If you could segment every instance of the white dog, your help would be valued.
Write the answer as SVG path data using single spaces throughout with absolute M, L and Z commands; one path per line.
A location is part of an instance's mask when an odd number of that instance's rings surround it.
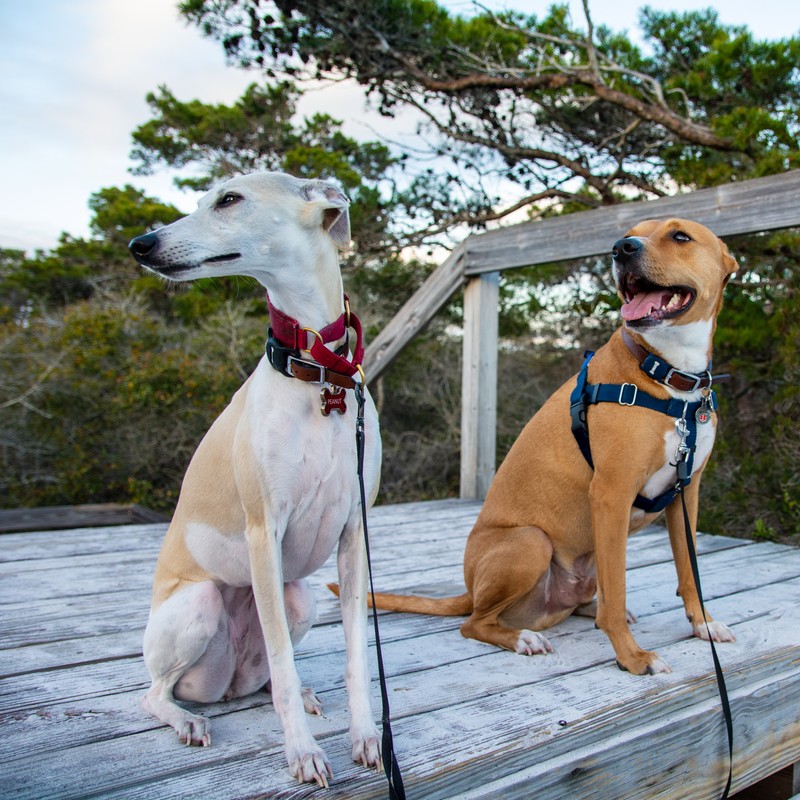
M 140 264 L 166 278 L 182 281 L 222 275 L 251 275 L 269 290 L 272 332 L 268 353 L 204 437 L 192 459 L 156 566 L 152 607 L 144 639 L 144 656 L 153 684 L 141 701 L 147 710 L 176 730 L 182 743 L 210 745 L 210 721 L 177 705 L 174 699 L 207 703 L 251 694 L 270 682 L 273 703 L 284 729 L 286 757 L 293 777 L 327 786 L 332 767 L 310 732 L 304 713 L 321 713 L 321 704 L 311 689 L 302 689 L 294 661 L 294 648 L 315 621 L 315 599 L 305 579 L 325 562 L 336 545 L 347 656 L 346 674 L 353 759 L 376 769 L 381 763 L 379 737 L 370 707 L 366 623 L 367 570 L 356 465 L 356 399 L 352 390 L 363 375 L 354 362 L 363 351 L 358 320 L 346 309 L 336 248 L 349 244 L 348 200 L 337 187 L 320 180 L 302 180 L 280 173 L 257 173 L 231 179 L 205 195 L 192 215 L 133 240 L 129 247 Z M 365 408 L 364 482 L 369 506 L 377 493 L 381 454 L 377 413 L 368 395 Z M 356 356 L 348 353 L 347 326 L 357 329 Z

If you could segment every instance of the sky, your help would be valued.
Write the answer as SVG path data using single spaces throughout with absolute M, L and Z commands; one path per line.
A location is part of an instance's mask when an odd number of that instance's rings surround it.
M 89 237 L 89 196 L 101 188 L 131 184 L 189 214 L 196 205 L 197 195 L 176 190 L 168 173 L 145 177 L 130 175 L 131 132 L 150 118 L 145 95 L 165 84 L 178 99 L 232 104 L 258 74 L 226 66 L 221 46 L 181 20 L 175 0 L 31 0 L 0 3 L 0 163 L 5 187 L 0 196 L 0 248 L 53 249 L 62 231 L 78 237 Z M 643 5 L 679 11 L 715 7 L 724 24 L 746 25 L 758 38 L 777 39 L 800 33 L 800 2 L 785 0 L 589 0 L 593 21 L 635 34 L 638 9 Z M 335 85 L 307 94 L 299 108 L 301 117 L 322 110 L 343 121 L 345 133 L 359 139 L 402 139 L 412 134 L 413 122 L 409 118 L 391 121 L 368 112 L 358 87 Z M 487 0 L 482 4 L 493 9 L 510 8 L 537 15 L 546 12 L 548 0 Z M 456 12 L 469 13 L 474 6 L 470 0 L 447 0 L 443 3 Z M 574 20 L 583 21 L 582 0 L 570 0 Z

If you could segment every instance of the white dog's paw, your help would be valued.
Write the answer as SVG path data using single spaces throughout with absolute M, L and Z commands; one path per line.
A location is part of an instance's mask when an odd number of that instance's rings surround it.
M 710 638 L 715 642 L 733 642 L 737 639 L 734 634 L 726 624 L 718 621 L 712 621 L 708 623 L 702 622 L 692 625 L 694 635 L 703 640 L 708 641 L 710 632 Z
M 204 717 L 197 715 L 192 715 L 187 712 L 183 716 L 178 726 L 175 728 L 181 743 L 191 746 L 211 746 L 211 725 L 209 720 Z
M 526 629 L 522 629 L 516 644 L 515 652 L 519 654 L 526 655 L 545 654 L 554 652 L 553 648 L 545 636 L 535 632 Z
M 301 688 L 301 693 L 304 709 L 306 713 L 319 716 L 323 716 L 323 706 L 321 701 L 317 696 L 312 688 L 308 687 Z
M 211 746 L 211 722 L 203 716 L 192 714 L 182 707 L 170 701 L 166 700 L 152 689 L 139 700 L 142 708 L 169 725 L 176 731 L 179 741 L 183 744 L 190 746 Z
M 381 748 L 381 738 L 377 729 L 373 726 L 371 730 L 361 733 L 351 733 L 352 747 L 352 760 L 368 768 L 374 768 L 379 771 L 382 767 Z
M 312 739 L 310 746 L 303 748 L 286 745 L 286 755 L 291 775 L 300 782 L 315 783 L 319 786 L 325 788 L 329 788 L 329 779 L 333 778 L 332 768 L 323 751 Z

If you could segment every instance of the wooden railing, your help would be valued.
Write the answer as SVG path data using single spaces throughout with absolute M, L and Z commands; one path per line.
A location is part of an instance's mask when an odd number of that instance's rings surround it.
M 466 238 L 437 268 L 366 349 L 365 370 L 371 380 L 381 375 L 407 344 L 420 332 L 463 285 L 464 289 L 464 323 L 462 385 L 461 474 L 460 493 L 463 498 L 483 498 L 494 475 L 496 455 L 496 406 L 499 273 L 503 270 L 611 253 L 612 244 L 641 219 L 677 217 L 699 221 L 721 237 L 800 226 L 800 170 L 655 200 L 623 204 L 508 227 Z

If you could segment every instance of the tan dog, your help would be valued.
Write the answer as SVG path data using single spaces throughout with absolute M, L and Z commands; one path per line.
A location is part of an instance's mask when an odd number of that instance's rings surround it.
M 636 674 L 667 672 L 670 668 L 656 653 L 640 648 L 629 631 L 625 581 L 627 537 L 657 516 L 632 507 L 637 495 L 652 499 L 676 484 L 676 461 L 686 458 L 685 430 L 678 419 L 686 407 L 697 416 L 693 477 L 685 492 L 693 531 L 697 516 L 699 480 L 714 443 L 716 417 L 707 398 L 712 341 L 724 287 L 737 266 L 724 244 L 705 227 L 687 220 L 643 221 L 613 246 L 614 276 L 623 304 L 624 324 L 588 363 L 588 384 L 613 384 L 614 402 L 589 403 L 584 412 L 594 469 L 589 466 L 571 430 L 571 398 L 577 378 L 562 386 L 527 424 L 499 469 L 465 548 L 464 569 L 467 592 L 458 598 L 436 599 L 379 594 L 376 601 L 379 608 L 442 615 L 470 615 L 461 627 L 462 635 L 528 655 L 552 651 L 549 641 L 536 631 L 553 626 L 574 612 L 596 617 L 596 624 L 609 635 L 620 667 Z M 695 636 L 709 638 L 690 567 L 680 502 L 676 497 L 665 510 L 678 577 L 678 588 Z M 675 398 L 676 416 L 632 404 L 647 394 L 659 401 Z M 733 633 L 721 622 L 710 622 L 708 629 L 714 641 L 734 641 Z M 668 374 L 668 384 L 649 376 Z M 639 362 L 648 353 L 653 354 L 644 365 Z
M 296 349 L 270 350 L 206 435 L 192 459 L 156 566 L 152 608 L 144 639 L 144 656 L 153 684 L 143 699 L 144 708 L 175 729 L 184 743 L 210 745 L 210 721 L 177 705 L 175 699 L 206 703 L 248 695 L 270 683 L 273 702 L 285 733 L 285 752 L 293 776 L 327 786 L 332 768 L 311 734 L 304 712 L 322 714 L 320 702 L 310 689 L 302 689 L 294 661 L 294 648 L 315 621 L 315 600 L 306 580 L 337 547 L 347 659 L 346 680 L 350 707 L 352 754 L 356 761 L 376 768 L 381 762 L 379 738 L 370 707 L 366 622 L 367 569 L 356 466 L 355 417 L 354 380 L 317 366 L 307 348 L 328 360 L 334 350 L 347 354 L 345 331 L 352 318 L 345 314 L 337 248 L 349 244 L 348 200 L 337 187 L 320 180 L 302 180 L 280 173 L 258 173 L 231 179 L 205 195 L 192 215 L 131 241 L 130 249 L 143 266 L 174 281 L 224 275 L 251 275 L 270 291 L 272 332 L 281 319 L 299 323 Z M 366 396 L 365 487 L 369 505 L 377 492 L 381 454 L 377 412 Z M 321 388 L 336 399 L 328 416 L 320 414 Z M 330 329 L 334 338 L 327 349 L 319 332 Z M 274 368 L 276 351 L 284 354 L 281 366 Z

